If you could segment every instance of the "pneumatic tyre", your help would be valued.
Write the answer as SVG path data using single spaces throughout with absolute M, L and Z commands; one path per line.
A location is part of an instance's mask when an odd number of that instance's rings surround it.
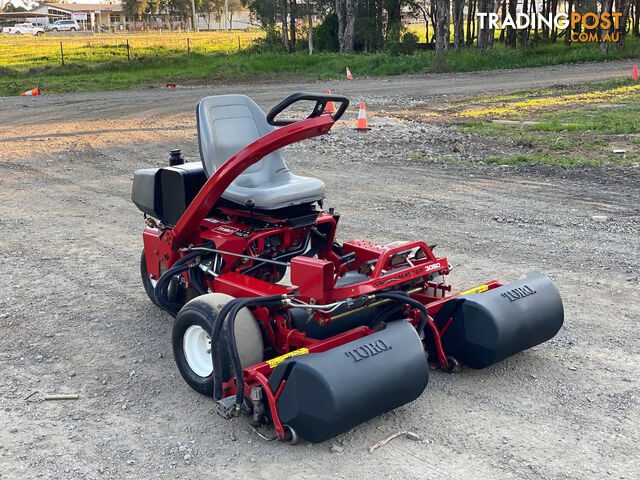
M 235 297 L 219 293 L 211 293 L 197 297 L 186 304 L 180 311 L 176 317 L 172 333 L 172 344 L 175 361 L 180 373 L 189 386 L 196 391 L 207 396 L 213 396 L 213 366 L 211 356 L 211 340 L 210 335 L 217 315 L 224 305 Z M 264 347 L 261 331 L 255 319 L 247 308 L 243 308 L 237 315 L 235 323 L 235 334 L 240 360 L 243 367 L 247 367 L 263 361 Z M 227 381 L 233 376 L 231 362 L 229 357 L 226 338 L 227 337 L 226 323 L 222 330 L 220 343 L 222 364 L 221 368 L 223 381 Z

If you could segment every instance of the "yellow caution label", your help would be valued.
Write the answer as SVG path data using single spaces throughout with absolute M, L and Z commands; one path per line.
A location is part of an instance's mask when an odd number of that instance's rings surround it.
M 288 358 L 301 355 L 308 354 L 309 350 L 306 348 L 303 348 L 296 350 L 274 358 L 266 361 L 271 368 L 275 368 L 279 364 Z
M 488 284 L 484 284 L 464 291 L 459 293 L 459 295 L 463 295 L 476 293 L 480 293 L 484 292 L 488 290 Z

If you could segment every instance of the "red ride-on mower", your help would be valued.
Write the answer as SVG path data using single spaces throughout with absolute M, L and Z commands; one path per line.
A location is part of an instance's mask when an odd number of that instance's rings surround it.
M 175 316 L 172 339 L 175 359 L 183 378 L 194 390 L 214 398 L 222 415 L 250 414 L 255 425 L 272 423 L 279 439 L 294 442 L 300 437 L 319 443 L 374 417 L 418 398 L 426 387 L 430 367 L 454 372 L 463 364 L 478 370 L 552 338 L 563 324 L 563 301 L 547 276 L 535 273 L 505 286 L 495 280 L 456 294 L 441 279 L 450 272 L 447 258 L 434 255 L 434 246 L 421 241 L 399 242 L 384 246 L 359 239 L 340 244 L 335 241 L 339 215 L 332 209 L 323 209 L 324 182 L 292 173 L 282 159 L 283 146 L 327 133 L 350 104 L 347 98 L 334 95 L 297 93 L 286 98 L 266 115 L 250 98 L 238 94 L 202 98 L 196 109 L 201 163 L 183 163 L 179 151 L 172 151 L 170 166 L 135 171 L 132 200 L 146 216 L 141 263 L 142 282 L 152 301 Z M 309 117 L 300 121 L 276 119 L 283 110 L 299 101 L 316 102 Z M 340 105 L 335 115 L 322 114 L 328 100 Z

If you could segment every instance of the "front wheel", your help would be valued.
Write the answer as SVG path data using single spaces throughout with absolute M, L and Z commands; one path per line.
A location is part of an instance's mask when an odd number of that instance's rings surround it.
M 43 35 L 43 33 L 41 32 L 36 32 L 35 36 L 39 37 Z
M 235 297 L 219 293 L 210 293 L 198 297 L 185 304 L 176 317 L 172 334 L 172 344 L 175 361 L 182 376 L 189 386 L 196 391 L 207 396 L 213 396 L 213 365 L 211 353 L 211 332 L 217 315 L 225 304 Z M 246 307 L 238 312 L 234 326 L 236 341 L 241 364 L 243 368 L 259 363 L 263 360 L 264 346 L 260 329 L 253 316 Z M 221 340 L 219 344 L 222 354 L 221 374 L 224 382 L 233 377 L 231 361 L 228 354 L 226 321 L 221 332 Z

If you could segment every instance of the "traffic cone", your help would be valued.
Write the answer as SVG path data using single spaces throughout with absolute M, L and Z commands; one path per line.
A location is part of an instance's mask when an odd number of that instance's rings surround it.
M 325 113 L 330 114 L 332 114 L 336 112 L 335 106 L 334 105 L 332 101 L 328 101 L 325 108 Z M 327 95 L 328 94 L 331 94 L 330 90 L 326 90 Z
M 635 63 L 633 68 L 632 75 L 632 80 L 637 81 L 638 81 L 638 71 L 637 66 Z
M 346 70 L 347 78 L 353 80 L 353 77 L 348 67 L 346 67 Z
M 36 96 L 40 95 L 39 88 L 40 87 L 37 87 L 29 91 L 27 91 L 22 93 L 21 96 Z
M 365 103 L 364 101 L 360 103 L 360 107 L 357 122 L 356 129 L 362 131 L 370 130 L 370 129 L 367 125 L 366 113 L 365 108 Z

